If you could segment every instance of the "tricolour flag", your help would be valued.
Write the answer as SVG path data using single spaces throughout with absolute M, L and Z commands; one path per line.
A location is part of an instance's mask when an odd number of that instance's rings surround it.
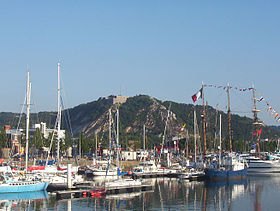
M 195 103 L 198 99 L 202 97 L 202 89 L 204 88 L 201 88 L 197 93 L 192 96 L 193 103 Z

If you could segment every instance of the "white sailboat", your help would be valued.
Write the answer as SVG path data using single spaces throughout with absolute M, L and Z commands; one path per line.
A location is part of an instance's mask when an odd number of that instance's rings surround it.
M 15 179 L 11 171 L 8 175 L 2 175 L 0 179 L 0 193 L 15 193 L 24 192 L 41 191 L 46 190 L 49 184 L 49 182 L 43 182 L 34 180 L 34 178 L 24 178 L 24 180 Z M 27 108 L 26 113 L 26 142 L 25 155 L 26 153 L 25 162 L 25 171 L 27 174 L 28 164 L 28 154 L 29 134 L 29 126 L 30 108 L 31 84 L 29 80 L 29 71 L 27 74 L 27 85 L 26 104 Z
M 48 153 L 46 164 L 43 168 L 38 168 L 34 167 L 33 169 L 31 166 L 30 170 L 34 173 L 53 174 L 66 174 L 67 172 L 67 167 L 65 166 L 61 166 L 60 163 L 60 142 L 63 136 L 63 133 L 61 129 L 61 118 L 62 114 L 61 97 L 60 75 L 60 64 L 58 61 L 57 68 L 57 75 L 58 79 L 57 86 L 57 115 L 55 124 L 54 129 L 55 127 L 55 132 L 53 133 Z M 48 165 L 48 162 L 52 144 L 54 139 L 55 134 L 56 132 L 56 153 L 57 165 Z M 75 173 L 75 175 L 78 171 L 78 166 L 71 166 L 71 172 Z
M 184 179 L 197 180 L 202 179 L 205 175 L 204 171 L 203 170 L 203 163 L 197 163 L 197 152 L 196 148 L 197 144 L 197 125 L 196 112 L 194 109 L 194 158 L 193 165 L 191 166 L 187 166 L 181 170 L 178 176 L 180 179 Z
M 94 180 L 110 180 L 117 179 L 118 177 L 118 165 L 116 166 L 112 164 L 111 163 L 111 156 L 108 161 L 96 161 L 94 166 L 87 166 L 87 174 L 92 174 Z M 108 113 L 109 115 L 109 129 L 108 127 L 109 135 L 109 145 L 111 145 L 112 139 L 112 134 L 111 130 L 112 124 L 112 113 L 110 108 Z M 118 130 L 118 118 L 119 112 L 117 109 L 117 132 Z M 117 144 L 118 142 L 118 131 L 117 133 Z M 118 159 L 117 157 L 117 161 L 118 163 Z
M 118 178 L 112 181 L 105 182 L 105 186 L 106 188 L 115 187 L 131 187 L 140 186 L 142 185 L 142 181 L 138 180 L 130 179 L 125 179 L 120 176 L 119 161 L 119 108 L 117 108 L 117 132 L 116 136 L 117 154 L 117 161 L 116 159 L 117 167 L 117 176 Z

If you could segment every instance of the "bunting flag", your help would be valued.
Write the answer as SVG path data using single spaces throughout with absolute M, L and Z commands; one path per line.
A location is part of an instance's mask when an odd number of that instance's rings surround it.
M 226 90 L 227 88 L 232 89 L 234 89 L 241 92 L 249 91 L 254 90 L 256 91 L 256 89 L 252 87 L 246 88 L 241 88 L 229 86 L 230 87 L 226 86 L 219 85 L 207 84 L 202 85 L 205 87 L 213 87 L 218 89 L 222 89 Z M 270 105 L 260 93 L 257 94 L 260 96 L 257 100 L 257 102 L 260 102 L 265 101 L 266 105 L 268 106 L 267 111 L 267 112 L 271 112 L 271 116 L 272 114 L 275 120 L 276 118 L 276 121 L 280 122 L 280 119 L 279 112 L 278 112 L 270 106 Z
M 204 87 L 214 87 L 220 89 L 220 88 L 224 89 L 224 90 L 228 88 L 228 86 L 215 85 L 211 84 L 204 84 Z M 241 88 L 229 86 L 230 89 L 233 89 L 244 92 L 245 91 L 251 91 L 253 88 L 252 87 L 248 88 Z
M 271 107 L 270 107 L 266 110 L 269 111 L 273 108 Z
M 259 102 L 260 102 L 265 98 L 261 97 L 262 98 L 256 100 Z
M 268 108 L 267 107 L 267 112 L 271 112 L 271 115 L 273 115 L 275 120 L 278 122 L 280 122 L 280 119 L 279 112 L 278 112 L 271 106 L 270 105 L 260 93 L 257 94 L 262 97 L 258 98 L 260 99 L 257 99 L 258 102 L 265 101 L 266 105 Z
M 182 126 L 182 127 L 179 128 L 179 132 L 183 132 L 185 127 L 186 127 L 186 123 L 185 122 Z
M 197 93 L 192 96 L 193 103 L 194 103 L 199 99 L 202 97 L 202 92 L 203 88 L 201 88 Z
M 260 129 L 258 130 L 257 128 L 256 132 L 253 133 L 253 135 L 261 135 L 262 129 Z

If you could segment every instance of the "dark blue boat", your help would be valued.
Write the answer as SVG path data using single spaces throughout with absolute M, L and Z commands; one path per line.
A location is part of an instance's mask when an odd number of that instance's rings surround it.
M 205 169 L 205 177 L 211 180 L 219 180 L 238 179 L 243 179 L 246 177 L 247 173 L 247 166 L 245 162 L 238 157 L 237 157 L 228 156 L 224 157 L 223 161 L 220 166 L 214 165 L 210 165 L 210 167 Z
M 212 168 L 214 169 L 209 168 L 207 169 L 205 169 L 205 174 L 208 179 L 213 180 L 219 180 L 236 179 L 244 179 L 246 177 L 247 173 L 247 168 L 245 168 L 241 170 L 226 170 L 221 168 L 219 169 Z

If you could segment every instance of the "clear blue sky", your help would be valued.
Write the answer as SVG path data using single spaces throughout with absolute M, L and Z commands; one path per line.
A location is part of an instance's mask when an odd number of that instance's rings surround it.
M 129 96 L 140 94 L 146 94 L 159 99 L 192 104 L 191 95 L 199 90 L 202 80 L 205 84 L 226 85 L 230 83 L 233 87 L 248 88 L 253 84 L 274 109 L 280 112 L 280 96 L 278 92 L 280 57 L 279 1 L 240 0 L 232 1 L 194 1 L 178 0 L 174 1 L 158 0 L 96 1 L 92 0 L 74 1 L 69 0 L 59 1 L 0 1 L 0 24 L 1 28 L 0 39 L 0 65 L 1 73 L 0 94 L 1 100 L 0 111 L 19 112 L 24 100 L 27 68 L 30 70 L 34 103 L 37 111 L 56 111 L 57 61 L 61 60 L 63 90 L 67 107 L 72 107 L 95 100 L 102 96 L 122 94 Z M 242 93 L 232 90 L 232 111 L 251 117 L 251 92 Z M 226 110 L 226 96 L 224 91 L 213 88 L 206 88 L 205 98 L 213 108 L 218 103 L 220 109 Z M 262 101 L 259 106 L 264 112 L 259 116 L 268 124 L 279 125 L 266 110 L 267 106 Z

